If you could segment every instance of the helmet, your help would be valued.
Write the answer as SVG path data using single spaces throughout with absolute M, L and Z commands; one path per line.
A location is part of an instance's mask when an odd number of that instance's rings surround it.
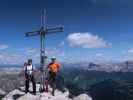
M 51 60 L 56 60 L 56 57 L 52 56 L 54 57 L 51 57 Z

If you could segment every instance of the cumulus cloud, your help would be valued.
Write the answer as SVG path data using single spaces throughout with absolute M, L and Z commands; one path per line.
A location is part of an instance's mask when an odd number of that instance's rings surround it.
M 76 46 L 84 48 L 104 48 L 102 47 L 106 48 L 111 47 L 111 43 L 108 43 L 100 37 L 96 35 L 89 33 L 73 33 L 69 35 L 68 34 L 67 41 L 69 42 L 70 46 L 75 47 Z
M 8 48 L 9 46 L 5 44 L 0 44 L 0 50 L 4 50 Z

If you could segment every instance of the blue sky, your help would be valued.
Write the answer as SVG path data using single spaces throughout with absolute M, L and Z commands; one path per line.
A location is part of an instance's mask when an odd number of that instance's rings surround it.
M 49 57 L 53 56 L 57 57 L 59 61 L 68 62 L 98 61 L 101 62 L 131 60 L 133 59 L 133 44 L 132 46 L 133 38 L 133 33 L 132 35 L 133 30 L 132 25 L 133 27 L 133 12 L 132 14 L 133 9 L 132 4 L 133 6 L 133 1 L 129 0 L 1 0 L 0 3 L 0 64 L 22 64 L 25 60 L 32 57 L 35 63 L 39 63 L 39 37 L 25 38 L 23 33 L 30 31 L 38 29 L 40 26 L 40 18 L 42 9 L 45 8 L 47 9 L 47 22 L 48 26 L 64 25 L 64 32 L 57 34 L 53 34 L 46 37 L 46 52 Z

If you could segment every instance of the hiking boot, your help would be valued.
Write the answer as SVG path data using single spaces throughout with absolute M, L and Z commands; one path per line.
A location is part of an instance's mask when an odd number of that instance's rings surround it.
M 32 92 L 33 95 L 36 95 L 36 92 Z
M 55 96 L 54 92 L 52 90 L 52 96 Z
M 33 95 L 36 95 L 36 93 L 33 93 Z
M 26 95 L 29 91 L 25 91 Z

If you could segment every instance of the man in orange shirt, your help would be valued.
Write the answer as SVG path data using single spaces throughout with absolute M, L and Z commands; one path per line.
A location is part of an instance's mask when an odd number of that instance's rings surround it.
M 48 84 L 50 81 L 52 88 L 52 94 L 54 97 L 54 94 L 56 86 L 55 82 L 57 73 L 58 73 L 60 68 L 60 64 L 56 62 L 56 59 L 57 58 L 53 57 L 51 58 L 51 62 L 48 66 L 49 72 L 49 76 L 47 81 L 46 82 L 46 90 L 48 93 Z

